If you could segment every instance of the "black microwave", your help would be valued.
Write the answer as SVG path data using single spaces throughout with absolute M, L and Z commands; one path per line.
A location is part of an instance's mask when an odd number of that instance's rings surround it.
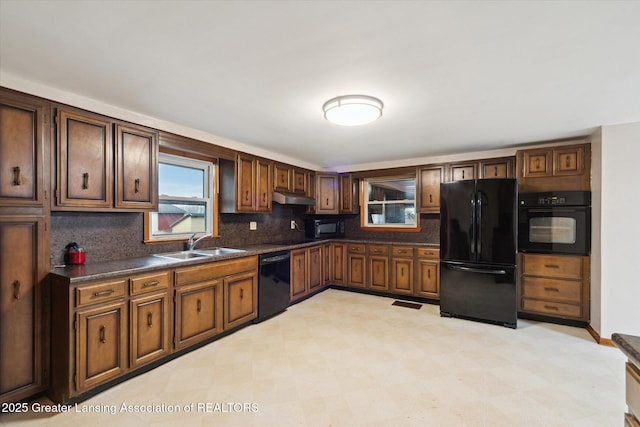
M 320 219 L 309 219 L 305 220 L 305 231 L 306 237 L 314 239 L 337 238 L 345 237 L 345 227 L 344 220 L 340 218 L 322 218 Z

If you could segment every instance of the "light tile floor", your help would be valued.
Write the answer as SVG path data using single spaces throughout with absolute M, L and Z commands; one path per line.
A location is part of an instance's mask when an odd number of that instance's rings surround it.
M 584 329 L 523 320 L 519 320 L 517 330 L 460 319 L 440 318 L 438 305 L 424 305 L 418 310 L 390 305 L 393 299 L 335 290 L 328 290 L 292 307 L 275 318 L 246 328 L 108 390 L 78 405 L 78 409 L 113 409 L 114 413 L 78 413 L 73 406 L 68 414 L 6 414 L 0 417 L 0 425 L 103 426 L 175 425 L 204 426 L 609 426 L 623 426 L 624 394 L 624 355 L 617 349 L 597 345 Z M 160 409 L 155 412 L 125 412 L 121 405 L 163 405 L 178 408 L 178 413 Z

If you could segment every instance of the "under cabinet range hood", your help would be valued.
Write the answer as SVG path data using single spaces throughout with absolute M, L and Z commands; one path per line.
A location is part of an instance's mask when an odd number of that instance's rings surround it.
M 295 205 L 304 205 L 308 206 L 311 205 L 315 205 L 315 199 L 301 195 L 276 191 L 272 192 L 272 201 L 280 204 Z

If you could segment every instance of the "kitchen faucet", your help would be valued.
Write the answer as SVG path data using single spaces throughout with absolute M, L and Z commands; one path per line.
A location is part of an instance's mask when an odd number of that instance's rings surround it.
M 194 250 L 196 245 L 203 239 L 209 237 L 213 237 L 212 233 L 209 233 L 202 236 L 195 240 L 196 241 L 193 240 L 197 233 L 193 233 L 189 238 L 187 242 L 187 250 L 190 250 L 188 251 Z

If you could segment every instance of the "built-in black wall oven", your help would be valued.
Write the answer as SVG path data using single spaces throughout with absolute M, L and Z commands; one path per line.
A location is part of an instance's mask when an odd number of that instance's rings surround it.
M 587 191 L 566 191 L 562 192 L 528 193 L 519 193 L 519 208 L 518 251 L 523 252 L 589 255 L 591 247 L 591 193 Z

